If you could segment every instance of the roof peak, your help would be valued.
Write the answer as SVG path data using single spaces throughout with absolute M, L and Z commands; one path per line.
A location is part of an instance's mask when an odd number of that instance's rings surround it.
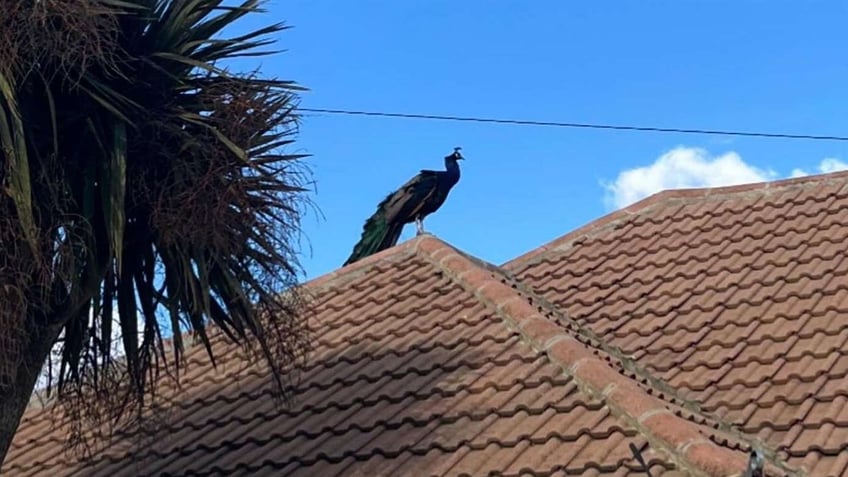
M 628 376 L 627 371 L 637 365 L 630 363 L 629 369 L 620 355 L 611 354 L 605 342 L 575 322 L 558 323 L 546 315 L 554 311 L 512 279 L 499 267 L 475 263 L 477 259 L 462 252 L 433 236 L 421 236 L 408 243 L 418 256 L 439 269 L 451 280 L 458 284 L 500 315 L 506 326 L 519 333 L 525 342 L 578 383 L 582 392 L 601 399 L 622 419 L 643 432 L 652 444 L 670 454 L 680 464 L 698 474 L 715 475 L 732 475 L 741 473 L 745 467 L 747 455 L 716 444 L 703 433 L 700 425 L 669 408 L 668 403 L 657 397 L 669 392 L 664 388 L 656 388 L 655 379 L 646 379 L 646 372 Z M 646 391 L 640 387 L 637 378 L 643 381 L 653 391 Z M 705 422 L 712 419 L 696 410 L 695 414 Z M 616 370 L 613 362 L 621 364 L 622 372 Z
M 667 388 L 655 388 L 653 380 L 644 379 L 651 392 L 642 389 L 636 380 L 647 377 L 647 373 L 634 373 L 630 376 L 616 370 L 614 363 L 621 363 L 621 370 L 633 368 L 633 363 L 626 364 L 620 355 L 611 354 L 603 341 L 575 322 L 558 323 L 548 316 L 556 311 L 511 278 L 505 270 L 462 252 L 432 234 L 423 234 L 308 282 L 302 285 L 316 290 L 339 287 L 367 273 L 379 263 L 392 262 L 415 256 L 426 261 L 498 314 L 506 326 L 520 334 L 525 342 L 577 382 L 583 392 L 601 399 L 621 418 L 643 432 L 655 448 L 661 449 L 681 465 L 699 474 L 714 475 L 729 475 L 744 470 L 747 455 L 718 445 L 701 432 L 699 424 L 670 409 L 668 403 L 656 396 L 668 395 Z
M 376 263 L 386 261 L 395 261 L 401 259 L 414 252 L 416 244 L 421 240 L 428 237 L 434 237 L 430 232 L 424 232 L 394 246 L 370 255 L 348 265 L 343 266 L 325 274 L 306 281 L 300 285 L 301 288 L 318 289 L 322 289 L 332 285 L 337 285 L 341 282 L 345 282 L 359 276 Z

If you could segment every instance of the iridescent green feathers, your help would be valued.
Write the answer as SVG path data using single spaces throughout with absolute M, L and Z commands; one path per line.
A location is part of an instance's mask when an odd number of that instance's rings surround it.
M 354 247 L 352 253 L 343 265 L 348 265 L 378 252 L 392 247 L 397 244 L 405 224 L 414 222 L 418 223 L 418 234 L 423 232 L 423 218 L 439 209 L 446 199 L 449 192 L 459 180 L 460 176 L 458 161 L 464 159 L 457 146 L 452 154 L 445 157 L 445 171 L 423 170 L 378 204 L 376 212 L 366 220 L 360 240 Z

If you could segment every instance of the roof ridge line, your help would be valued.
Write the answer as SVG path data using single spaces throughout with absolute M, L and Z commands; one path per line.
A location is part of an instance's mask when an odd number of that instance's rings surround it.
M 414 243 L 418 255 L 442 270 L 449 278 L 489 305 L 538 352 L 546 354 L 549 360 L 574 379 L 583 391 L 602 400 L 626 422 L 635 428 L 641 430 L 652 444 L 668 453 L 681 467 L 698 475 L 719 476 L 741 476 L 748 461 L 736 452 L 719 446 L 702 435 L 695 424 L 674 414 L 659 399 L 644 392 L 629 377 L 620 375 L 609 367 L 599 355 L 600 350 L 590 351 L 587 346 L 572 335 L 567 328 L 553 322 L 537 311 L 510 286 L 495 278 L 493 272 L 488 272 L 448 244 L 434 237 L 422 237 Z
M 310 299 L 315 292 L 337 284 L 337 282 L 347 279 L 353 279 L 365 272 L 367 268 L 378 262 L 406 256 L 413 252 L 413 248 L 418 238 L 424 236 L 432 236 L 432 234 L 426 233 L 412 238 L 394 246 L 363 258 L 351 264 L 338 268 L 333 271 L 295 285 L 301 292 L 305 293 L 304 297 Z M 29 398 L 26 410 L 48 410 L 57 404 L 57 391 L 51 388 L 49 396 L 46 387 L 34 389 Z M 196 334 L 193 330 L 179 331 L 187 353 L 188 348 L 195 345 Z M 206 326 L 206 331 L 212 341 L 212 334 L 221 331 L 215 324 L 210 322 Z M 166 353 L 171 353 L 173 344 L 173 335 L 163 340 Z M 116 358 L 120 359 L 125 357 L 122 355 Z
M 526 252 L 501 264 L 500 268 L 511 268 L 520 263 L 525 266 L 535 263 L 543 258 L 549 251 L 560 248 L 565 244 L 596 233 L 604 232 L 630 216 L 650 213 L 660 206 L 674 200 L 687 200 L 729 196 L 744 193 L 760 193 L 767 194 L 783 188 L 812 186 L 820 183 L 845 182 L 848 178 L 848 171 L 838 171 L 799 177 L 715 187 L 685 188 L 665 189 L 650 195 L 625 207 L 614 210 L 566 234 L 553 239 L 539 247 Z
M 402 243 L 363 258 L 351 264 L 341 267 L 330 272 L 298 284 L 295 287 L 304 292 L 311 298 L 311 294 L 318 290 L 328 287 L 342 279 L 352 279 L 358 276 L 374 263 L 410 254 L 418 236 L 417 236 Z M 51 388 L 49 396 L 46 387 L 34 389 L 29 398 L 26 409 L 28 411 L 32 409 L 48 410 L 57 404 L 57 391 Z M 189 351 L 186 342 L 196 339 L 196 334 L 193 330 L 179 331 L 187 352 Z M 166 352 L 171 352 L 173 344 L 173 335 L 163 340 L 163 344 Z M 206 330 L 212 340 L 211 333 L 221 331 L 215 324 L 210 322 L 206 326 Z M 192 342 L 188 345 L 193 347 L 196 343 Z M 118 359 L 125 358 L 122 354 Z
M 606 231 L 632 216 L 651 212 L 668 199 L 674 197 L 669 197 L 674 190 L 664 190 L 643 199 L 629 206 L 612 211 L 563 235 L 559 236 L 540 246 L 515 257 L 499 265 L 499 268 L 506 269 L 512 268 L 519 263 L 526 267 L 543 259 L 548 252 L 558 249 L 565 244 Z
M 399 244 L 367 256 L 350 264 L 338 268 L 332 271 L 306 281 L 298 285 L 301 288 L 307 288 L 311 290 L 326 288 L 331 282 L 335 282 L 342 278 L 354 278 L 365 272 L 366 269 L 377 262 L 383 261 L 402 256 L 406 253 L 410 253 L 420 237 L 433 236 L 429 233 L 426 233 L 413 237 Z
M 669 404 L 676 405 L 689 411 L 701 418 L 712 427 L 748 444 L 750 448 L 760 450 L 766 458 L 776 467 L 791 474 L 800 475 L 800 470 L 790 466 L 778 456 L 778 451 L 770 446 L 757 436 L 745 433 L 720 417 L 702 409 L 699 403 L 681 396 L 679 391 L 664 380 L 653 375 L 635 360 L 618 347 L 609 343 L 590 328 L 582 325 L 576 321 L 554 304 L 537 293 L 529 286 L 516 279 L 512 273 L 498 268 L 497 270 L 512 287 L 520 291 L 534 302 L 561 321 L 568 323 L 568 328 L 576 328 L 577 332 L 597 344 L 597 347 L 618 361 L 624 370 L 643 380 L 659 393 L 668 395 L 673 399 Z

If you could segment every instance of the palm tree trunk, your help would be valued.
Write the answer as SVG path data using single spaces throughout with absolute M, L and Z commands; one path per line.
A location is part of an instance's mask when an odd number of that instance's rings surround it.
M 28 325 L 25 336 L 29 339 L 25 349 L 22 361 L 12 379 L 10 387 L 0 388 L 0 466 L 2 466 L 22 417 L 29 403 L 43 365 L 60 331 L 58 327 L 40 327 L 33 324 L 39 322 L 30 316 L 27 320 Z

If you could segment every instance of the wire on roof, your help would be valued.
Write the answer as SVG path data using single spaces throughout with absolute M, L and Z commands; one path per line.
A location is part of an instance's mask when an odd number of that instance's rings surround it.
M 779 133 L 700 129 L 672 128 L 641 126 L 601 124 L 562 122 L 527 120 L 470 117 L 408 113 L 401 113 L 366 111 L 316 108 L 296 108 L 300 111 L 327 114 L 388 117 L 410 119 L 421 119 L 447 121 L 458 121 L 484 123 L 575 128 L 615 130 L 649 132 L 678 133 L 754 137 L 817 140 L 848 141 L 848 136 L 837 136 L 802 134 Z

